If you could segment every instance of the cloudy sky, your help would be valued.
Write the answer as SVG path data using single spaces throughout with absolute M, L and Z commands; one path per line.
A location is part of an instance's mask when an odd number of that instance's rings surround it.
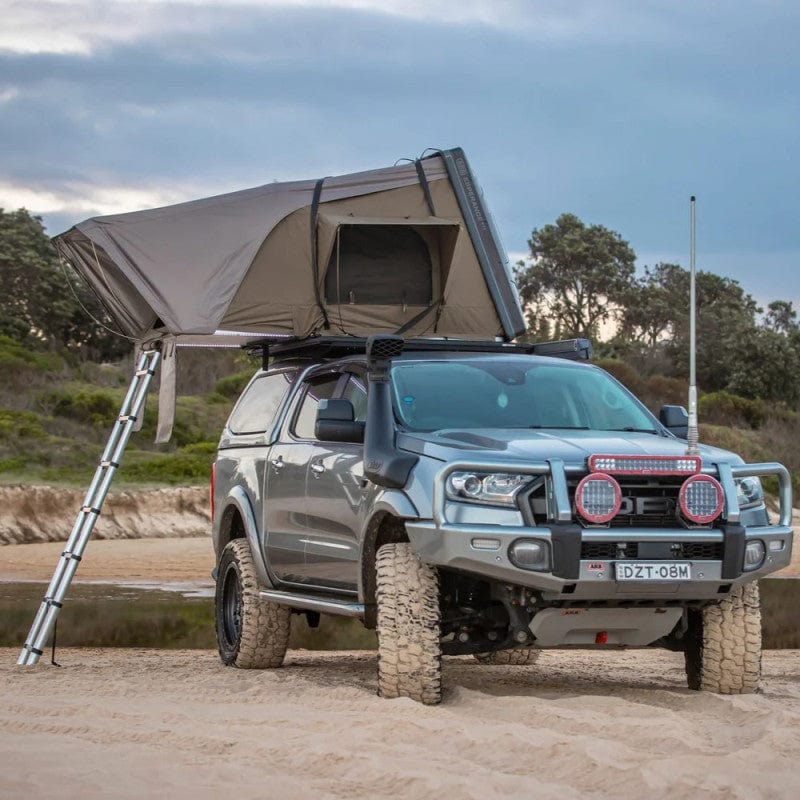
M 676 2 L 669 0 L 95 0 L 0 0 L 0 208 L 25 207 L 42 215 L 52 235 L 87 216 L 138 209 L 284 179 L 309 178 L 386 165 L 433 147 L 464 146 L 488 199 L 511 255 L 524 253 L 530 231 L 569 211 L 618 231 L 632 243 L 642 265 L 664 260 L 688 263 L 688 197 L 698 195 L 698 266 L 736 278 L 763 303 L 780 297 L 800 303 L 800 95 L 800 3 L 790 0 Z

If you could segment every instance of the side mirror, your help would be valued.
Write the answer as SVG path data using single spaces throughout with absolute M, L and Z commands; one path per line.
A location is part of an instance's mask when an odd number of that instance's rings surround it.
M 364 440 L 365 423 L 354 421 L 354 409 L 352 404 L 349 400 L 342 398 L 320 400 L 317 411 L 315 426 L 315 434 L 317 439 L 321 441 L 344 442 L 362 444 Z
M 672 433 L 678 437 L 684 439 L 688 439 L 688 414 L 686 410 L 683 406 L 671 405 L 665 405 L 660 409 L 659 416 L 660 422 Z

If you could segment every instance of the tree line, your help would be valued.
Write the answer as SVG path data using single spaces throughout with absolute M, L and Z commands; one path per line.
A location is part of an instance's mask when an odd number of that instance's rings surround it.
M 601 225 L 588 225 L 568 212 L 552 223 L 533 230 L 529 243 L 529 259 L 516 265 L 515 276 L 528 321 L 527 339 L 540 340 L 585 336 L 595 341 L 599 356 L 623 359 L 645 377 L 658 374 L 684 379 L 688 373 L 689 273 L 677 264 L 657 263 L 636 274 L 634 249 L 617 233 Z M 24 210 L 0 211 L 0 335 L 34 348 L 73 353 L 92 360 L 114 360 L 130 352 L 130 342 L 113 333 L 115 326 L 85 282 L 58 258 L 39 218 Z M 699 387 L 706 392 L 727 391 L 741 396 L 783 403 L 795 409 L 800 401 L 800 323 L 791 301 L 775 300 L 763 310 L 737 281 L 702 270 L 697 272 L 697 374 Z
M 689 359 L 689 271 L 676 264 L 658 263 L 635 274 L 635 252 L 619 234 L 600 225 L 588 225 L 572 214 L 562 214 L 555 222 L 533 230 L 529 243 L 529 259 L 516 265 L 515 276 L 527 317 L 528 336 L 531 340 L 584 336 L 596 341 L 599 355 L 617 357 L 629 363 L 644 377 L 657 374 L 686 379 Z M 697 310 L 697 376 L 699 388 L 707 392 L 724 391 L 750 398 L 759 398 L 796 407 L 800 399 L 800 324 L 792 302 L 781 299 L 770 302 L 765 310 L 733 279 L 699 269 L 696 276 Z

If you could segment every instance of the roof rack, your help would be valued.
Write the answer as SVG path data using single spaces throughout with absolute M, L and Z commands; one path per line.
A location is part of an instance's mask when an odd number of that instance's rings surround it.
M 528 354 L 566 358 L 572 360 L 589 360 L 592 356 L 592 345 L 588 339 L 580 338 L 540 343 L 509 343 L 504 341 L 443 338 L 412 338 L 405 341 L 404 352 L 460 352 Z M 334 359 L 366 352 L 367 337 L 335 336 L 316 336 L 300 339 L 279 339 L 267 337 L 251 341 L 241 346 L 251 355 L 260 356 L 266 370 L 270 356 L 284 359 L 295 358 Z

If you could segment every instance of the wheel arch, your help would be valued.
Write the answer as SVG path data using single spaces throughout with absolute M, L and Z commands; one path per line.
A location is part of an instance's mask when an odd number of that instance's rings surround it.
M 222 552 L 229 542 L 242 537 L 247 540 L 252 556 L 259 584 L 268 588 L 272 587 L 262 553 L 260 542 L 258 527 L 250 500 L 243 488 L 238 486 L 233 488 L 224 500 L 223 509 L 220 515 L 220 521 L 214 542 L 217 562 L 221 556 Z
M 364 625 L 369 629 L 375 629 L 377 622 L 376 591 L 376 558 L 378 549 L 385 544 L 393 542 L 409 542 L 405 526 L 405 518 L 395 514 L 394 509 L 382 508 L 373 514 L 367 526 L 362 544 L 359 595 L 364 606 Z

